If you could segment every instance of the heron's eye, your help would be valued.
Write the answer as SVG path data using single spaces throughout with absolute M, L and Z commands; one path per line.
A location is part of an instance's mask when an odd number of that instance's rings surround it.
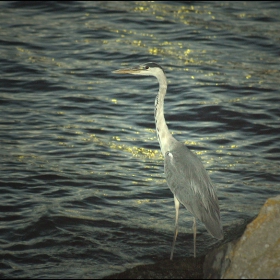
M 145 69 L 148 70 L 149 68 L 149 66 L 145 66 Z

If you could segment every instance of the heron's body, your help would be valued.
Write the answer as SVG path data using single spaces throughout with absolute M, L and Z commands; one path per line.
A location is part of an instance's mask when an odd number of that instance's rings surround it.
M 183 205 L 197 218 L 204 223 L 208 231 L 215 237 L 220 238 L 223 236 L 220 221 L 220 215 L 218 201 L 216 194 L 210 179 L 201 162 L 197 156 L 185 146 L 181 143 L 177 142 L 172 149 L 165 154 L 164 164 L 164 168 L 167 182 L 170 189 L 179 202 Z
M 154 111 L 157 135 L 158 139 L 164 159 L 164 167 L 167 183 L 174 196 L 175 207 L 176 211 L 175 226 L 175 230 L 171 254 L 171 260 L 173 257 L 173 253 L 178 230 L 178 224 L 179 206 L 181 202 L 194 216 L 194 256 L 196 256 L 195 244 L 196 240 L 196 218 L 203 222 L 206 228 L 211 235 L 218 239 L 223 239 L 223 232 L 220 217 L 220 213 L 216 191 L 200 159 L 183 144 L 177 141 L 171 134 L 168 129 L 164 116 L 164 99 L 167 88 L 167 81 L 162 67 L 154 63 L 149 63 L 130 69 L 122 69 L 114 71 L 114 73 L 127 74 L 150 75 L 154 76 L 158 79 L 159 85 L 159 91 L 155 101 L 155 111 Z

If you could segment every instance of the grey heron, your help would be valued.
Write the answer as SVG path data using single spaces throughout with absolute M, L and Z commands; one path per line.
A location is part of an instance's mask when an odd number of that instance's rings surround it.
M 176 212 L 175 219 L 175 229 L 170 259 L 173 260 L 173 254 L 178 231 L 178 225 L 179 209 L 180 203 L 184 205 L 186 209 L 190 211 L 194 217 L 193 222 L 194 250 L 194 257 L 196 257 L 196 219 L 199 219 L 205 226 L 208 232 L 214 237 L 220 240 L 223 239 L 223 231 L 221 222 L 219 206 L 215 188 L 210 179 L 201 161 L 196 154 L 189 150 L 184 144 L 177 141 L 172 135 L 168 129 L 164 115 L 164 100 L 167 89 L 167 82 L 164 70 L 161 66 L 152 62 L 150 62 L 133 68 L 121 69 L 113 71 L 113 73 L 122 74 L 132 74 L 148 76 L 153 76 L 157 78 L 159 85 L 159 90 L 155 100 L 155 104 L 154 113 L 157 137 L 160 145 L 161 151 L 164 157 L 164 170 L 167 183 L 174 196 L 175 208 Z

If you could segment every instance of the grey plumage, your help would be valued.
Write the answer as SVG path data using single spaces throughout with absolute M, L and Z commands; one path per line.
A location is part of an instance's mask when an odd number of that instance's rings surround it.
M 218 201 L 214 187 L 210 179 L 199 158 L 183 144 L 178 141 L 171 150 L 166 153 L 164 163 L 164 167 L 167 183 L 170 189 L 179 201 L 182 204 L 197 218 L 204 223 L 209 233 L 215 238 L 220 239 L 224 236 L 220 222 L 220 213 L 217 201 Z
M 154 112 L 157 136 L 164 159 L 164 167 L 167 183 L 174 196 L 175 208 L 176 212 L 175 219 L 175 229 L 170 259 L 172 260 L 178 229 L 179 203 L 183 204 L 194 216 L 193 232 L 194 236 L 194 256 L 196 256 L 196 218 L 203 222 L 210 235 L 218 239 L 223 239 L 223 231 L 221 223 L 219 205 L 215 189 L 200 159 L 183 144 L 177 141 L 171 134 L 168 129 L 164 116 L 164 99 L 167 89 L 167 83 L 164 71 L 162 67 L 155 63 L 150 62 L 133 68 L 116 70 L 112 73 L 127 74 L 134 74 L 138 75 L 155 76 L 159 83 L 159 91 L 155 101 L 155 108 Z

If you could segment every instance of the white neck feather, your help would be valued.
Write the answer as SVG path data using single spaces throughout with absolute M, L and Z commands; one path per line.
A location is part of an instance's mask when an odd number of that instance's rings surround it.
M 170 150 L 172 147 L 172 143 L 177 140 L 175 140 L 169 131 L 164 117 L 164 98 L 166 94 L 167 86 L 167 84 L 166 79 L 164 75 L 160 75 L 159 77 L 157 76 L 160 85 L 158 94 L 155 100 L 155 109 L 154 114 L 155 118 L 156 130 L 158 139 L 163 156 L 165 156 L 166 152 Z

